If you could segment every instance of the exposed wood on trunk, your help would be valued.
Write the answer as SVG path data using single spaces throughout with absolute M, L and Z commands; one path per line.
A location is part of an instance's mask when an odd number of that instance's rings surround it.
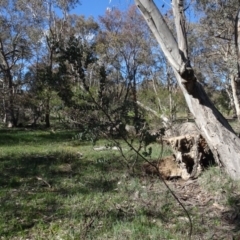
M 158 161 L 154 161 L 151 163 L 147 163 L 143 165 L 146 173 L 151 174 L 155 174 L 159 171 L 163 178 L 169 178 L 180 177 L 185 180 L 187 180 L 190 178 L 197 178 L 204 168 L 214 163 L 213 155 L 205 140 L 201 135 L 196 125 L 193 123 L 187 122 L 189 123 L 177 124 L 172 126 L 172 129 L 167 130 L 165 135 L 168 135 L 161 138 L 161 143 L 164 142 L 171 146 L 174 154 L 173 156 L 166 157 Z
M 240 139 L 237 137 L 232 128 L 227 121 L 212 103 L 201 85 L 197 80 L 188 60 L 187 62 L 188 56 L 183 58 L 181 51 L 187 53 L 187 49 L 183 49 L 179 52 L 180 47 L 184 48 L 184 44 L 178 45 L 168 27 L 161 14 L 152 0 L 135 0 L 137 6 L 138 6 L 147 22 L 154 35 L 158 41 L 166 57 L 172 66 L 179 85 L 183 93 L 189 108 L 195 119 L 195 121 L 202 135 L 207 142 L 214 156 L 215 160 L 219 165 L 224 167 L 229 175 L 234 179 L 240 179 Z M 175 23 L 177 29 L 183 33 L 178 34 L 178 38 L 185 37 L 184 29 L 180 26 L 180 22 L 176 20 Z M 181 0 L 173 0 L 173 4 L 174 8 L 181 6 Z M 178 8 L 174 13 L 183 14 Z M 177 41 L 184 42 L 184 40 L 179 40 Z
M 186 180 L 190 178 L 194 178 L 198 177 L 204 167 L 209 165 L 214 162 L 213 155 L 205 140 L 201 135 L 195 124 L 190 122 L 175 126 L 170 130 L 167 131 L 167 135 L 171 135 L 171 137 L 164 137 L 162 140 L 171 146 L 175 156 L 175 160 L 178 166 L 182 170 L 181 177 Z

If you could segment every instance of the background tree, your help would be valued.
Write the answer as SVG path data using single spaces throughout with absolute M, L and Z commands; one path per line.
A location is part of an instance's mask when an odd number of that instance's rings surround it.
M 17 103 L 19 98 L 17 93 L 21 88 L 23 84 L 23 77 L 24 69 L 27 63 L 31 56 L 31 45 L 29 36 L 29 32 L 33 27 L 34 22 L 25 15 L 18 6 L 17 1 L 2 1 L 0 4 L 0 12 L 2 13 L 0 17 L 0 26 L 1 30 L 0 43 L 0 75 L 3 82 L 3 96 L 4 122 L 8 123 L 9 126 L 17 126 L 20 107 Z
M 35 49 L 37 57 L 34 59 L 35 63 L 35 75 L 37 83 L 36 85 L 41 88 L 39 88 L 41 95 L 44 100 L 43 102 L 45 114 L 45 126 L 50 128 L 50 113 L 51 109 L 50 102 L 52 98 L 55 83 L 54 83 L 56 71 L 56 44 L 57 44 L 64 39 L 64 32 L 63 32 L 66 28 L 65 24 L 67 20 L 68 14 L 72 7 L 79 2 L 75 0 L 71 1 L 59 1 L 50 0 L 42 2 L 41 5 L 35 1 L 31 1 L 27 3 L 28 10 L 30 15 L 34 18 L 36 18 L 40 27 L 39 35 L 35 42 Z M 62 13 L 62 17 L 59 17 L 59 13 L 57 13 L 57 10 Z
M 139 85 L 146 76 L 151 74 L 150 70 L 154 71 L 155 64 L 151 54 L 155 41 L 150 36 L 145 23 L 140 15 L 139 15 L 134 5 L 125 12 L 122 12 L 117 9 L 108 10 L 103 17 L 100 17 L 100 22 L 101 32 L 99 36 L 97 49 L 101 60 L 105 64 L 107 72 L 109 73 L 108 78 L 108 84 L 111 85 L 111 95 L 113 96 L 112 100 L 118 105 L 120 99 L 122 102 L 122 116 L 127 115 L 132 118 L 134 124 L 137 124 L 140 115 L 137 103 Z
M 240 109 L 239 106 L 239 85 L 238 81 L 237 52 L 235 46 L 236 42 L 235 38 L 236 34 L 236 18 L 239 4 L 237 0 L 225 1 L 217 1 L 212 3 L 202 0 L 198 0 L 195 5 L 198 14 L 202 15 L 198 28 L 200 32 L 202 41 L 201 45 L 202 47 L 201 58 L 200 63 L 204 58 L 206 64 L 202 66 L 209 71 L 204 76 L 205 81 L 209 78 L 208 84 L 211 82 L 217 84 L 218 91 L 220 89 L 224 90 L 228 94 L 224 94 L 229 97 L 229 102 L 232 107 L 232 114 L 237 116 L 239 120 Z

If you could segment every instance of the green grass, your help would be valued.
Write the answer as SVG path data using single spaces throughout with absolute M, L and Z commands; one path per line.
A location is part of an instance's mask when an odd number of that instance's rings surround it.
M 132 167 L 137 155 L 123 143 L 124 152 L 127 156 L 127 160 L 123 160 L 122 156 L 116 151 L 95 151 L 89 143 L 72 140 L 76 133 L 72 131 L 59 131 L 54 134 L 48 131 L 34 131 L 2 130 L 0 134 L 0 191 L 0 236 L 4 239 L 85 239 L 90 238 L 103 239 L 108 238 L 117 239 L 120 235 L 122 239 L 137 239 L 141 235 L 147 236 L 153 234 L 166 234 L 164 230 L 151 224 L 140 205 L 131 199 L 134 192 L 140 190 L 144 192 L 141 185 L 141 181 L 138 176 L 141 172 L 139 165 L 143 160 L 138 159 L 134 166 L 137 172 L 133 173 Z M 107 141 L 99 141 L 96 145 L 104 145 Z M 159 151 L 155 150 L 152 155 L 159 155 Z M 126 161 L 131 165 L 130 169 L 126 166 Z M 153 227 L 154 231 L 149 231 Z
M 189 231 L 189 223 L 183 210 L 164 186 L 156 177 L 146 176 L 142 171 L 141 166 L 144 160 L 140 158 L 136 159 L 136 154 L 125 144 L 121 142 L 126 159 L 123 158 L 119 152 L 111 150 L 103 151 L 94 151 L 93 146 L 88 143 L 72 140 L 76 132 L 72 131 L 58 131 L 54 134 L 48 131 L 36 131 L 0 130 L 0 137 L 0 239 L 120 239 L 186 239 Z M 202 213 L 199 208 L 190 206 L 188 210 L 194 220 L 194 234 L 196 240 L 203 233 L 209 233 L 208 225 L 202 225 Z M 154 143 L 153 147 L 152 159 L 157 158 L 161 153 L 160 146 Z M 224 200 L 234 208 L 238 203 L 236 197 L 232 196 Z M 202 179 L 202 184 L 211 179 L 212 175 L 218 175 L 215 173 L 210 173 Z M 164 146 L 163 156 L 170 154 L 170 150 Z M 217 217 L 212 220 L 217 226 L 222 223 Z M 208 191 L 217 191 L 217 186 L 209 186 Z M 106 144 L 106 139 L 97 142 L 98 146 Z M 229 186 L 228 179 L 224 184 L 224 190 Z M 229 196 L 233 188 L 229 187 L 227 191 Z M 218 184 L 223 183 L 219 179 Z

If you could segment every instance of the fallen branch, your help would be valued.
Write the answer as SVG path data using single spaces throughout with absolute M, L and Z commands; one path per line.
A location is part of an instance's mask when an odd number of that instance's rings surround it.
M 93 150 L 98 151 L 113 150 L 120 151 L 121 149 L 120 148 L 116 146 L 112 147 L 101 146 L 99 147 L 94 147 Z
M 169 119 L 165 116 L 161 114 L 157 113 L 158 112 L 154 110 L 149 107 L 138 101 L 137 102 L 137 103 L 140 107 L 149 112 L 150 112 L 155 116 L 161 119 L 165 127 L 167 127 L 171 124 L 170 123 Z
M 41 181 L 46 184 L 50 189 L 51 187 L 51 185 L 46 181 L 40 177 L 36 177 L 37 180 Z

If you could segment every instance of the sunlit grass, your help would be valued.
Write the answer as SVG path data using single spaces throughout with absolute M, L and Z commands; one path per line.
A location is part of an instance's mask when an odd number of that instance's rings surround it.
M 122 147 L 125 158 L 117 151 L 112 150 L 98 151 L 93 150 L 93 147 L 103 146 L 110 142 L 103 140 L 98 141 L 95 146 L 74 139 L 76 132 L 72 131 L 58 131 L 54 133 L 47 131 L 18 131 L 1 131 L 0 136 L 0 231 L 0 239 L 145 239 L 186 239 L 189 231 L 189 223 L 186 219 L 185 213 L 159 179 L 144 174 L 141 167 L 144 160 L 140 157 L 123 142 L 119 140 Z M 200 235 L 207 231 L 207 227 L 201 224 L 201 212 L 197 207 L 188 209 L 194 220 L 194 233 Z M 147 147 L 152 147 L 152 155 L 146 158 L 155 160 L 161 156 L 172 154 L 170 150 L 165 146 L 162 153 L 160 144 L 154 144 Z M 209 173 L 204 173 L 201 181 L 203 185 L 211 181 L 217 174 L 214 170 Z M 232 206 L 238 204 L 235 198 L 226 198 L 225 202 Z M 226 180 L 223 187 L 229 193 L 234 189 L 229 186 L 230 182 Z M 217 191 L 217 185 L 212 184 L 207 191 Z M 222 224 L 217 218 L 213 220 L 217 224 Z M 136 141 L 133 146 L 138 147 Z M 220 180 L 215 182 L 221 184 Z
M 42 239 L 54 239 L 58 237 L 65 239 L 81 239 L 106 235 L 116 237 L 118 226 L 122 224 L 123 229 L 126 221 L 132 222 L 142 218 L 141 208 L 133 203 L 128 205 L 129 197 L 142 186 L 138 178 L 131 176 L 132 172 L 128 169 L 126 160 L 132 166 L 138 167 L 138 161 L 143 162 L 141 158 L 136 159 L 136 153 L 129 148 L 126 143 L 121 142 L 123 153 L 127 155 L 125 160 L 118 151 L 109 150 L 105 151 L 94 151 L 91 144 L 73 140 L 76 132 L 70 131 L 55 132 L 47 131 L 2 131 L 0 138 L 0 168 L 2 173 L 0 178 L 1 188 L 0 196 L 1 200 L 0 208 L 2 213 L 0 217 L 0 235 L 7 239 L 21 238 Z M 154 148 L 152 158 L 160 155 L 160 149 Z M 96 146 L 104 146 L 108 141 L 102 140 L 97 142 Z M 131 223 L 136 229 L 143 228 L 141 219 L 139 228 L 136 223 Z M 145 230 L 141 230 L 137 235 L 149 231 L 147 224 Z M 137 149 L 137 143 L 134 143 Z

